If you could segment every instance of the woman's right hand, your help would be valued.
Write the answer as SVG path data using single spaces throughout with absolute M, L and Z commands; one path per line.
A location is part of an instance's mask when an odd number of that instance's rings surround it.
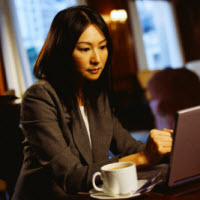
M 171 135 L 173 132 L 173 130 L 166 129 L 160 130 L 154 129 L 150 131 L 150 134 L 146 144 L 146 147 L 144 151 L 144 155 L 145 155 L 150 165 L 153 165 L 158 163 L 163 157 L 165 155 L 170 153 L 172 148 L 172 140 L 173 142 Z
M 137 167 L 141 168 L 151 166 L 156 164 L 159 163 L 163 156 L 170 153 L 172 148 L 172 139 L 171 135 L 173 132 L 173 130 L 166 129 L 160 130 L 154 129 L 150 131 L 150 134 L 147 141 L 145 149 L 141 152 L 127 156 L 124 157 L 119 159 L 119 162 L 123 162 L 128 161 L 133 162 L 135 163 Z

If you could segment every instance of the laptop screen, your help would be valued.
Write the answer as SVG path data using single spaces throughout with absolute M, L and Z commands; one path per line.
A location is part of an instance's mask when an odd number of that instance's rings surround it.
M 196 106 L 191 108 L 182 110 L 177 113 L 176 123 L 174 135 L 174 139 L 172 153 L 170 162 L 169 173 L 169 179 L 168 186 L 173 187 L 190 181 L 195 180 L 200 178 L 200 106 Z

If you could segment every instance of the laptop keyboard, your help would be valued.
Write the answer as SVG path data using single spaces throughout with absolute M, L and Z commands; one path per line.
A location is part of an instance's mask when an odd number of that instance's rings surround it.
M 159 176 L 155 179 L 158 180 L 162 180 L 164 184 L 167 180 L 168 172 L 168 164 L 160 164 L 158 165 L 157 165 L 147 169 L 139 170 L 137 171 L 138 179 L 139 180 L 143 179 L 144 180 L 146 179 L 147 180 L 155 176 L 159 173 Z

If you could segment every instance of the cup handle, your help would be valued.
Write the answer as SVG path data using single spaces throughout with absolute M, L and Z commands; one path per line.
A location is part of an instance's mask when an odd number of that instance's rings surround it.
M 102 178 L 102 174 L 100 172 L 96 172 L 93 176 L 92 181 L 93 186 L 96 191 L 100 191 L 103 192 L 103 191 L 102 187 L 100 187 L 96 186 L 95 180 L 97 176 L 100 176 L 101 180 Z

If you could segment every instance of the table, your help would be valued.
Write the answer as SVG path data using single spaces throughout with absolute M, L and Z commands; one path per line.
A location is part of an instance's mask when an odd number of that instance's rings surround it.
M 192 183 L 186 185 L 175 188 L 170 190 L 164 189 L 156 188 L 152 191 L 141 196 L 136 197 L 132 198 L 128 198 L 128 199 L 141 200 L 200 200 L 200 181 Z M 90 194 L 85 194 L 87 193 L 84 194 L 72 195 L 71 194 L 69 199 L 72 200 L 96 200 L 88 195 Z
M 155 187 L 152 191 L 137 197 L 129 198 L 126 199 L 143 200 L 200 200 L 200 180 L 197 181 L 185 184 L 181 186 L 176 187 L 172 189 L 167 188 L 165 184 L 162 184 Z M 148 179 L 152 177 L 156 174 L 160 172 L 162 172 L 164 176 L 164 178 L 167 173 L 169 167 L 168 163 L 163 163 L 158 165 L 157 165 L 150 168 L 137 171 L 138 179 Z M 70 196 L 69 200 L 95 200 L 95 198 L 90 197 L 90 195 L 86 193 L 87 194 L 71 195 Z

